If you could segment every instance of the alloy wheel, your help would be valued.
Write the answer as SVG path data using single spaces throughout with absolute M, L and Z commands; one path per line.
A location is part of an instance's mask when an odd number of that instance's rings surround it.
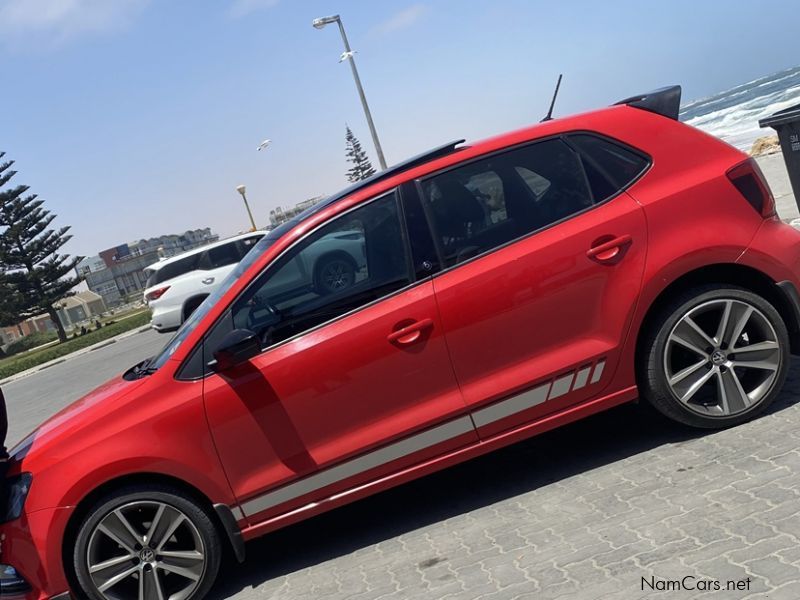
M 338 291 L 349 287 L 353 282 L 353 271 L 349 264 L 340 260 L 329 261 L 323 268 L 321 275 L 321 279 L 325 287 L 331 291 Z
M 183 512 L 168 504 L 154 501 L 136 501 L 121 506 L 108 513 L 97 525 L 90 537 L 86 556 L 88 571 L 98 593 L 107 600 L 187 600 L 201 583 L 206 567 L 206 552 L 199 530 Z
M 770 392 L 780 369 L 782 350 L 774 327 L 761 310 L 745 301 L 736 299 L 715 299 L 694 307 L 679 319 L 668 335 L 664 355 L 664 369 L 668 385 L 673 394 L 683 405 L 700 414 L 713 417 L 729 417 L 746 411 L 761 400 Z

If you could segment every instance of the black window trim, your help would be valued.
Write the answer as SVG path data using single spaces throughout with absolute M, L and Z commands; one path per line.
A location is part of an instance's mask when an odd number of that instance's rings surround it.
M 447 266 L 442 261 L 440 270 L 432 275 L 436 277 L 512 245 L 595 209 L 612 201 L 623 193 L 644 176 L 652 168 L 653 160 L 651 156 L 616 139 L 596 131 L 579 129 L 566 131 L 529 140 L 480 155 L 427 174 L 414 180 L 417 191 L 420 195 L 425 213 L 434 239 L 434 243 L 438 254 L 442 256 L 441 236 L 438 235 L 422 185 L 425 181 L 476 162 L 487 160 L 505 153 L 525 148 L 540 143 L 560 138 L 570 150 L 576 154 L 586 179 L 585 167 L 583 165 L 583 154 L 574 146 L 568 142 L 568 136 L 582 134 L 591 135 L 617 145 L 636 154 L 646 160 L 647 164 L 637 176 L 610 196 L 586 208 L 520 236 L 512 239 L 456 264 Z M 592 194 L 591 186 L 589 189 L 590 194 Z
M 407 181 L 400 184 L 399 189 L 401 193 L 401 203 L 404 213 L 404 222 L 407 229 L 408 222 L 405 216 L 405 206 L 406 202 L 410 201 L 410 196 L 414 195 L 422 208 L 423 216 L 429 240 L 436 254 L 436 260 L 439 267 L 433 269 L 424 277 L 419 280 L 427 279 L 441 271 L 445 265 L 444 256 L 440 245 L 437 241 L 432 214 L 430 208 L 422 196 L 420 187 L 416 185 L 416 181 Z M 409 234 L 408 238 L 410 246 L 412 263 L 414 259 L 414 253 L 413 242 Z M 415 273 L 417 265 L 414 265 Z
M 414 263 L 413 253 L 405 210 L 404 202 L 401 189 L 401 185 L 395 188 L 397 212 L 400 223 L 401 233 L 403 240 L 403 246 L 406 256 L 406 268 L 407 272 L 410 276 L 412 283 L 416 281 L 416 271 Z
M 269 270 L 292 250 L 316 232 L 336 220 L 354 211 L 393 194 L 398 208 L 398 217 L 401 221 L 401 230 L 404 240 L 404 249 L 410 254 L 410 242 L 406 227 L 400 192 L 401 184 L 372 198 L 358 203 L 344 211 L 321 223 L 293 242 L 277 256 L 257 275 L 248 284 L 230 303 L 214 322 L 208 327 L 199 341 L 190 351 L 176 370 L 174 376 L 175 380 L 187 382 L 199 381 L 215 373 L 205 371 L 206 364 L 202 365 L 204 371 L 202 375 L 183 377 L 182 374 L 197 352 L 204 356 L 205 352 L 203 348 L 207 334 L 223 320 L 228 313 L 230 308 Z M 431 279 L 431 277 L 417 278 L 413 264 L 406 261 L 411 283 L 390 293 L 292 336 L 262 349 L 258 356 L 262 355 L 299 338 L 386 300 L 409 290 Z

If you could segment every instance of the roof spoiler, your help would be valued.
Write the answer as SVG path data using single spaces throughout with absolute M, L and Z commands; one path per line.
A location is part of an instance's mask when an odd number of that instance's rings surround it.
M 615 105 L 627 105 L 645 110 L 670 118 L 674 120 L 678 120 L 680 106 L 681 92 L 681 86 L 675 85 L 657 89 L 646 93 L 633 96 L 615 103 Z

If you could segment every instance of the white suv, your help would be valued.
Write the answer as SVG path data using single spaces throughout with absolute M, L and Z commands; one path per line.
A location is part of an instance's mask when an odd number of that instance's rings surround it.
M 152 312 L 151 327 L 161 333 L 178 328 L 233 269 L 236 265 L 266 233 L 255 232 L 234 237 L 156 263 L 144 269 L 148 278 L 144 297 Z M 364 277 L 367 264 L 364 231 L 357 229 L 331 233 L 297 255 L 286 268 L 280 269 L 272 286 L 273 292 L 293 293 L 306 288 L 321 296 L 344 290 Z
M 225 278 L 235 266 L 265 234 L 265 232 L 255 232 L 237 236 L 184 253 L 158 262 L 146 268 L 145 273 L 148 277 L 144 294 L 144 299 L 152 311 L 151 327 L 160 332 L 170 331 L 179 327 L 183 322 Z

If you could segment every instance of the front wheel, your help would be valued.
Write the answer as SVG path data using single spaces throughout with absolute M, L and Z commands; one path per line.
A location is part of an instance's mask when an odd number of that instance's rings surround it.
M 690 290 L 676 298 L 658 315 L 641 347 L 644 354 L 640 363 L 639 382 L 643 397 L 660 412 L 673 420 L 698 428 L 722 428 L 743 422 L 764 411 L 780 392 L 786 378 L 789 361 L 789 341 L 787 329 L 778 311 L 762 297 L 742 288 L 710 285 Z
M 220 539 L 217 530 L 207 512 L 188 496 L 177 490 L 158 486 L 135 486 L 118 491 L 99 501 L 90 511 L 80 526 L 73 554 L 76 577 L 85 596 L 97 600 L 201 600 L 213 585 L 220 563 Z

